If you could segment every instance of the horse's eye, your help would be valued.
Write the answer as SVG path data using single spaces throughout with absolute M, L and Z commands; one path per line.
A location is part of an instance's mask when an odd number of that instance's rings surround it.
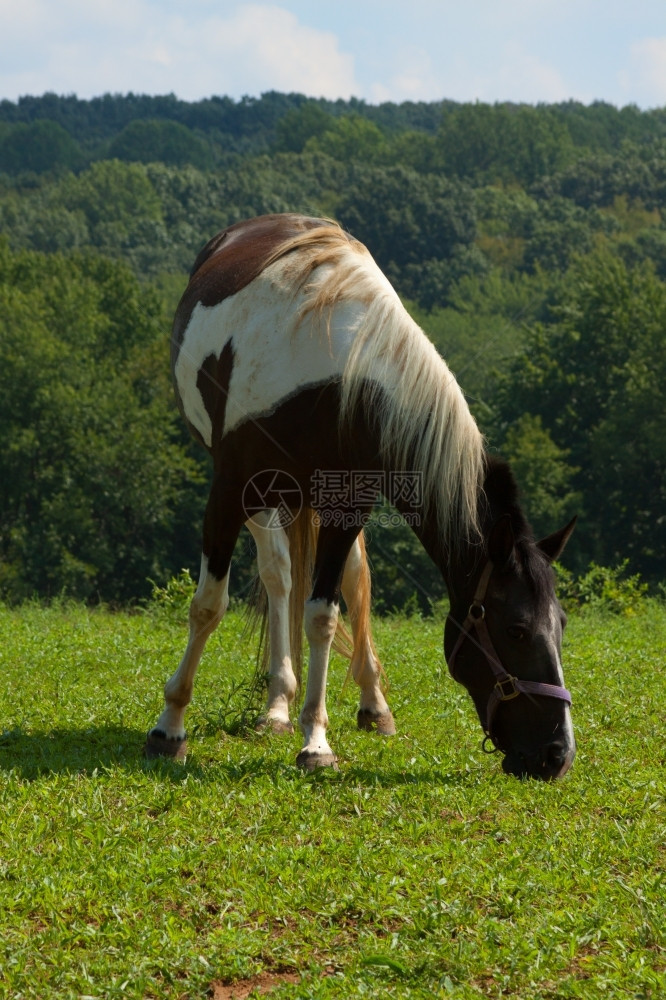
M 526 638 L 527 634 L 527 629 L 523 626 L 511 626 L 507 628 L 507 631 L 510 636 L 516 640 L 522 641 Z

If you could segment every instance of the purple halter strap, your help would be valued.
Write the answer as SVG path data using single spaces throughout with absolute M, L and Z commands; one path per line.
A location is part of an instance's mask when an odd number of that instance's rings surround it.
M 500 703 L 512 700 L 522 694 L 546 696 L 564 701 L 571 706 L 572 699 L 569 691 L 565 687 L 539 682 L 520 679 L 508 673 L 503 666 L 493 645 L 485 619 L 485 608 L 483 603 L 493 569 L 493 564 L 489 559 L 482 572 L 465 620 L 459 627 L 460 633 L 448 660 L 449 671 L 454 680 L 458 680 L 455 673 L 455 663 L 459 650 L 466 639 L 474 641 L 484 654 L 497 681 L 488 700 L 484 729 L 486 736 L 498 750 L 492 734 L 492 724 L 497 709 Z

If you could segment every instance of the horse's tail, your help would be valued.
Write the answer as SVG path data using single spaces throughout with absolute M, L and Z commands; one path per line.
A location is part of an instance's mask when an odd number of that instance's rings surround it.
M 292 666 L 300 688 L 302 678 L 303 652 L 303 626 L 304 606 L 311 589 L 318 532 L 316 521 L 312 510 L 305 507 L 286 529 L 288 538 L 291 567 L 291 586 L 289 604 L 289 625 Z
M 358 578 L 356 583 L 355 598 L 352 618 L 352 610 L 348 608 L 352 622 L 354 638 L 350 664 L 344 684 L 345 688 L 352 676 L 358 684 L 369 660 L 374 662 L 380 673 L 382 687 L 386 693 L 388 686 L 388 681 L 373 641 L 370 618 L 371 606 L 371 577 L 365 543 L 364 533 L 362 530 L 358 537 L 360 548 L 360 564 Z
M 311 590 L 318 531 L 315 513 L 305 507 L 286 529 L 289 545 L 291 568 L 291 587 L 289 603 L 289 625 L 292 666 L 299 685 L 302 679 L 304 606 Z M 357 589 L 354 626 L 356 633 L 356 643 L 339 615 L 333 643 L 334 650 L 350 661 L 350 673 L 354 672 L 354 651 L 360 659 L 367 644 L 374 650 L 370 628 L 370 573 L 367 564 L 363 532 L 359 536 L 362 566 Z M 260 621 L 260 638 L 258 656 L 258 667 L 264 675 L 268 670 L 270 653 L 268 639 L 268 604 L 265 590 L 262 586 L 256 613 Z

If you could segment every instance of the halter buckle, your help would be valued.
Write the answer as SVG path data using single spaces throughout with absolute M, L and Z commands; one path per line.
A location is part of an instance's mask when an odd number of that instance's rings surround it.
M 517 687 L 517 678 L 511 675 L 501 678 L 496 681 L 495 688 L 499 700 L 504 701 L 512 700 L 520 695 L 520 691 Z
M 485 617 L 485 607 L 480 601 L 473 601 L 468 610 L 468 617 L 475 622 L 483 620 Z

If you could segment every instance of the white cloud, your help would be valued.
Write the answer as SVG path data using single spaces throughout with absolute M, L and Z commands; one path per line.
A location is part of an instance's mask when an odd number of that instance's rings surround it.
M 524 50 L 515 41 L 498 48 L 491 62 L 473 61 L 459 53 L 442 63 L 442 69 L 436 70 L 426 52 L 414 52 L 400 62 L 391 78 L 383 84 L 375 83 L 372 88 L 371 100 L 438 100 L 445 98 L 464 102 L 478 100 L 487 102 L 508 101 L 532 103 L 562 101 L 572 96 L 560 73 L 550 65 Z
M 336 36 L 331 32 L 318 30 L 301 24 L 295 15 L 279 6 L 258 4 L 242 4 L 229 19 L 211 18 L 203 27 L 203 38 L 190 38 L 190 51 L 207 62 L 210 78 L 214 80 L 225 79 L 224 93 L 251 93 L 271 89 L 282 91 L 301 91 L 313 96 L 350 97 L 356 90 L 353 56 L 340 52 Z
M 630 50 L 630 60 L 628 68 L 620 73 L 620 84 L 626 100 L 645 106 L 653 107 L 666 105 L 666 37 L 653 37 L 642 39 L 632 44 Z
M 438 75 L 433 69 L 432 60 L 428 52 L 418 47 L 402 46 L 399 50 L 392 53 L 392 58 L 388 61 L 393 71 L 386 80 L 372 82 L 368 96 L 371 102 L 378 103 L 385 101 L 421 101 L 436 100 L 442 97 L 441 89 L 442 83 Z
M 317 96 L 346 98 L 359 91 L 355 78 L 353 56 L 341 51 L 335 33 L 303 25 L 294 14 L 278 5 L 257 3 L 225 4 L 228 14 L 210 14 L 211 5 L 191 5 L 187 14 L 169 13 L 158 0 L 98 0 L 93 4 L 79 0 L 28 0 L 16 6 L 13 0 L 0 0 L 3 34 L 0 43 L 0 95 L 14 99 L 21 93 L 38 94 L 48 90 L 88 97 L 107 91 L 161 93 L 173 92 L 188 100 L 215 94 L 238 96 L 269 90 L 298 91 Z
M 525 51 L 517 44 L 511 43 L 504 49 L 501 62 L 495 74 L 486 80 L 486 93 L 501 95 L 494 99 L 533 103 L 542 102 L 556 102 L 566 100 L 573 96 L 567 87 L 561 74 L 548 63 Z

